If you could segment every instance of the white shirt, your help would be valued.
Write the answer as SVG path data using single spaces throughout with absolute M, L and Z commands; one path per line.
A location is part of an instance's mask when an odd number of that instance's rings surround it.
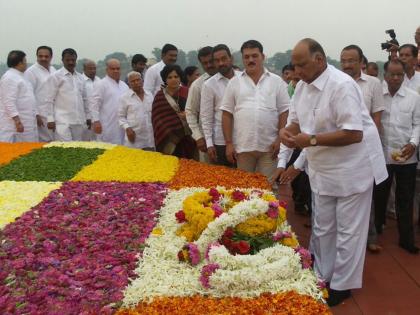
M 383 90 L 380 80 L 375 77 L 366 74 L 362 72 L 360 78 L 356 81 L 361 89 L 365 104 L 370 114 L 376 113 L 384 110 L 384 105 L 382 89 Z
M 46 82 L 42 85 L 41 92 L 44 97 L 41 107 L 44 111 L 43 116 L 47 117 L 47 122 L 54 122 L 58 124 L 86 124 L 86 119 L 90 117 L 83 78 L 81 74 L 75 71 L 73 74 L 63 67 L 49 76 Z
M 222 128 L 222 113 L 221 106 L 225 90 L 230 80 L 221 74 L 217 73 L 203 84 L 201 95 L 200 112 L 200 117 L 207 147 L 212 147 L 215 145 L 225 145 L 225 141 Z M 242 72 L 234 71 L 234 77 L 239 75 Z
M 363 131 L 363 138 L 361 142 L 345 146 L 316 146 L 306 148 L 308 171 L 312 189 L 316 194 L 341 197 L 364 192 L 371 186 L 374 178 L 377 184 L 388 178 L 381 145 L 377 129 L 364 104 L 360 88 L 352 78 L 332 66 L 328 66 L 326 70 L 315 80 L 310 84 L 300 81 L 297 85 L 289 113 L 289 121 L 299 125 L 302 132 L 309 134 L 316 134 L 332 132 L 339 130 L 356 130 Z
M 146 90 L 142 101 L 139 97 L 133 90 L 129 89 L 124 93 L 120 99 L 118 115 L 119 119 L 119 125 L 125 130 L 130 127 L 131 127 L 136 134 L 135 142 L 142 148 L 150 148 L 155 147 L 153 128 L 151 120 L 151 111 L 154 97 Z
M 194 81 L 190 87 L 188 92 L 188 96 L 185 109 L 187 122 L 192 132 L 192 136 L 195 141 L 204 137 L 202 129 L 202 126 L 200 118 L 200 104 L 202 87 L 205 81 L 211 77 L 208 73 L 203 73 L 199 78 Z
M 19 116 L 25 130 L 26 131 L 32 130 L 36 128 L 36 116 L 37 112 L 36 105 L 36 101 L 31 84 L 24 77 L 23 73 L 11 67 L 1 78 L 0 83 L 0 130 L 7 131 L 16 131 L 15 123 L 12 117 Z
M 47 69 L 41 65 L 37 63 L 35 63 L 27 69 L 24 73 L 25 78 L 31 83 L 37 103 L 37 107 L 39 112 L 44 111 L 40 107 L 43 100 L 46 97 L 42 95 L 41 96 L 42 86 L 47 80 L 50 75 L 56 72 L 56 70 L 52 65 Z
M 289 98 L 286 83 L 277 75 L 269 72 L 265 69 L 263 74 L 257 84 L 247 75 L 245 71 L 238 76 L 231 79 L 227 85 L 222 103 L 221 110 L 233 114 L 234 125 L 233 130 L 233 142 L 237 153 L 252 151 L 270 152 L 270 145 L 275 142 L 279 131 L 278 126 L 280 114 L 287 111 L 289 107 Z
M 406 74 L 405 74 L 403 83 L 402 85 L 411 89 L 420 94 L 420 72 L 416 71 L 415 71 L 413 76 L 412 76 L 410 80 Z
M 144 82 L 144 90 L 150 92 L 154 97 L 159 90 L 160 90 L 163 83 L 160 73 L 163 69 L 165 66 L 165 62 L 161 61 L 148 68 L 148 69 L 145 75 Z
M 393 151 L 397 151 L 407 144 L 412 143 L 417 147 L 419 143 L 420 131 L 420 96 L 415 92 L 407 87 L 402 86 L 393 97 L 392 97 L 387 88 L 383 92 L 385 103 L 385 109 L 382 115 L 381 121 L 383 126 L 383 133 L 381 136 L 385 158 L 387 164 L 403 164 L 416 163 L 417 159 L 416 153 L 405 162 L 399 162 L 394 160 L 391 155 Z
M 100 78 L 97 76 L 95 76 L 94 80 L 93 80 L 87 76 L 86 75 L 84 72 L 82 75 L 85 83 L 86 95 L 88 99 L 92 96 L 93 91 L 94 87 L 94 85 L 100 81 Z
M 121 80 L 117 82 L 107 75 L 95 85 L 93 93 L 90 99 L 90 108 L 93 122 L 100 121 L 102 126 L 102 133 L 101 135 L 102 141 L 117 144 L 122 144 L 124 134 L 124 130 L 119 126 L 118 119 L 118 109 L 120 97 L 130 88 Z

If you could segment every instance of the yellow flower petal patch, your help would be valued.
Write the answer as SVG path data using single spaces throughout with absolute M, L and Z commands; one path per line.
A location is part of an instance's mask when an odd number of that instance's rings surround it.
M 95 148 L 108 150 L 113 148 L 117 145 L 108 143 L 91 141 L 84 141 L 64 142 L 54 141 L 45 145 L 44 147 L 53 147 L 74 148 L 82 148 L 93 149 Z
M 15 219 L 41 202 L 52 190 L 57 189 L 61 186 L 61 182 L 49 182 L 25 181 L 21 182 L 9 181 L 0 181 L 0 230 L 9 223 L 15 221 Z
M 132 182 L 169 182 L 175 174 L 178 168 L 178 158 L 158 153 L 129 148 L 121 146 L 117 146 L 101 155 L 94 163 L 83 168 L 71 181 L 109 181 Z

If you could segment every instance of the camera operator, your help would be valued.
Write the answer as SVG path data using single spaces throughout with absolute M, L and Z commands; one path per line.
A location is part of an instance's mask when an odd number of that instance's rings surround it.
M 396 38 L 396 34 L 393 28 L 389 30 L 386 30 L 385 33 L 389 35 L 392 39 L 381 44 L 381 46 L 382 50 L 386 50 L 389 53 L 388 60 L 393 60 L 393 61 L 398 59 L 398 53 L 399 43 Z

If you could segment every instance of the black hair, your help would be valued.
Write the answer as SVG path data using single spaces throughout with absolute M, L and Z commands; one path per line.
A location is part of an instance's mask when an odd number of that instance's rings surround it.
M 180 78 L 181 79 L 182 79 L 184 75 L 182 70 L 180 66 L 176 64 L 168 64 L 170 65 L 166 65 L 160 73 L 160 75 L 164 83 L 166 84 L 166 81 L 169 74 L 174 71 L 177 73 Z
M 9 68 L 13 68 L 20 64 L 26 56 L 26 55 L 23 51 L 17 50 L 13 50 L 9 52 L 7 59 L 7 65 Z
M 240 50 L 242 54 L 243 52 L 243 50 L 249 48 L 258 48 L 261 53 L 263 53 L 263 47 L 261 43 L 259 41 L 255 40 L 248 40 L 242 44 L 241 48 Z
M 316 40 L 310 38 L 306 38 L 300 41 L 303 42 L 307 44 L 308 46 L 309 51 L 311 55 L 314 55 L 316 53 L 320 53 L 326 60 L 326 55 L 322 47 Z
M 401 46 L 400 46 L 398 50 L 400 53 L 401 51 L 401 50 L 405 48 L 409 48 L 411 50 L 412 54 L 413 57 L 417 57 L 418 53 L 418 49 L 415 45 L 411 44 L 405 44 Z
M 188 84 L 188 76 L 190 76 L 199 68 L 196 66 L 188 66 L 184 69 L 183 74 L 184 72 L 184 77 L 182 78 L 182 82 L 186 87 Z
M 287 63 L 284 67 L 283 65 L 282 72 L 283 73 L 288 70 L 294 71 L 294 67 L 290 62 L 288 65 Z
M 52 55 L 53 57 L 53 51 L 51 47 L 47 46 L 39 46 L 36 51 L 36 55 L 38 55 L 39 50 L 44 49 L 49 51 L 51 57 Z
M 215 46 L 214 47 L 212 51 L 213 56 L 215 52 L 224 50 L 225 51 L 226 51 L 229 57 L 231 57 L 231 53 L 230 50 L 227 45 L 223 44 L 219 44 Z
M 396 60 L 391 60 L 386 62 L 384 65 L 384 70 L 386 73 L 390 64 L 400 64 L 403 68 L 404 70 L 404 66 L 403 62 L 398 59 L 394 59 Z
M 367 65 L 367 67 L 371 66 L 375 68 L 376 69 L 378 69 L 378 66 L 376 62 L 368 62 Z
M 214 48 L 210 46 L 207 46 L 203 47 L 198 50 L 198 54 L 197 57 L 200 62 L 200 58 L 206 57 L 207 56 L 212 55 L 213 49 Z
M 359 61 L 362 61 L 364 56 L 362 49 L 359 46 L 352 44 L 350 45 L 349 45 L 343 48 L 342 51 L 355 50 L 357 51 L 359 57 Z
M 66 54 L 73 56 L 76 56 L 77 59 L 77 54 L 75 50 L 71 48 L 67 48 L 63 50 L 62 53 L 62 57 L 63 59 Z
M 364 55 L 362 55 L 362 63 L 366 65 L 367 67 L 368 61 L 368 60 L 366 56 Z
M 131 64 L 134 65 L 138 63 L 139 62 L 147 63 L 147 59 L 144 55 L 140 54 L 136 54 L 132 57 Z
M 168 51 L 174 50 L 178 51 L 177 47 L 171 44 L 167 44 L 169 43 L 165 44 L 162 48 L 161 53 L 162 57 L 164 54 L 165 56 Z

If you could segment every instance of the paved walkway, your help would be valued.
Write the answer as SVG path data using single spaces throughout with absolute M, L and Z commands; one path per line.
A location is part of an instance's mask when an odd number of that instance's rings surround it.
M 396 220 L 387 220 L 387 225 L 382 235 L 379 236 L 378 243 L 384 248 L 382 252 L 378 254 L 372 254 L 367 252 L 366 256 L 364 274 L 363 288 L 352 291 L 352 298 L 348 299 L 342 304 L 331 309 L 334 315 L 420 315 L 420 255 L 412 255 L 399 248 L 397 242 L 397 233 Z M 307 248 L 310 234 L 310 228 L 304 227 L 304 224 L 309 222 L 309 218 L 294 214 L 293 203 L 291 199 L 291 192 L 289 186 L 282 186 L 280 190 L 280 198 L 289 202 L 288 212 L 288 219 L 294 230 L 298 234 L 300 242 Z M 420 246 L 420 229 L 416 227 L 416 237 L 417 245 Z

